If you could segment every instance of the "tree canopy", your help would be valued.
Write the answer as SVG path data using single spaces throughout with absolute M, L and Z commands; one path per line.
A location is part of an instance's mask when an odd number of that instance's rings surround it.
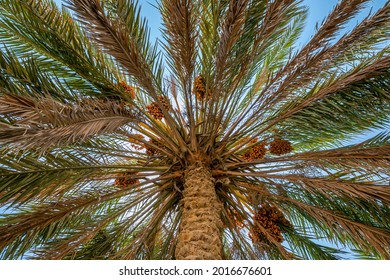
M 303 48 L 296 44 L 305 25 L 307 11 L 301 0 L 160 0 L 156 5 L 162 16 L 162 37 L 152 42 L 147 20 L 141 16 L 139 4 L 132 0 L 66 0 L 64 7 L 58 8 L 52 0 L 0 0 L 0 207 L 6 209 L 0 216 L 0 257 L 4 259 L 30 258 L 41 259 L 343 259 L 343 252 L 337 245 L 349 247 L 354 257 L 390 259 L 390 101 L 390 1 L 348 31 L 342 29 L 371 1 L 365 0 L 340 0 Z M 356 141 L 357 137 L 368 130 L 380 132 L 368 139 Z

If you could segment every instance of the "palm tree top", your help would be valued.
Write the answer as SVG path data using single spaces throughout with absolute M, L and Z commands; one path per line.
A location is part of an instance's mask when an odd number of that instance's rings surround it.
M 0 206 L 7 210 L 0 217 L 0 256 L 5 259 L 26 257 L 45 259 L 342 259 L 343 251 L 320 241 L 340 244 L 353 250 L 355 257 L 390 259 L 390 136 L 389 132 L 390 94 L 389 55 L 390 1 L 343 34 L 343 28 L 364 8 L 370 5 L 369 0 L 340 0 L 304 47 L 297 44 L 306 23 L 307 8 L 298 0 L 161 0 L 155 5 L 162 17 L 161 38 L 151 41 L 147 18 L 142 18 L 138 2 L 131 0 L 67 0 L 62 10 L 51 0 L 3 0 L 0 4 L 0 117 Z M 367 130 L 381 131 L 368 139 L 352 144 L 345 144 Z

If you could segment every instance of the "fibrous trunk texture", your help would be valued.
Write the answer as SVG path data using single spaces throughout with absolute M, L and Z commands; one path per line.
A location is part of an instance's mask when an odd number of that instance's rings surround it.
M 198 167 L 187 170 L 184 180 L 183 203 L 183 211 L 175 254 L 177 259 L 182 260 L 203 260 L 222 259 L 222 249 L 221 230 L 222 226 L 221 215 L 222 207 L 221 203 L 217 197 L 215 187 L 215 181 L 210 172 L 206 167 Z

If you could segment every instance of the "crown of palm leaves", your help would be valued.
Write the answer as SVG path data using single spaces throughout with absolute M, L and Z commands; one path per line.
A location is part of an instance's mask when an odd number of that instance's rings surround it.
M 338 37 L 339 31 L 370 1 L 364 0 L 341 0 L 333 9 L 307 44 L 299 50 L 295 44 L 303 29 L 307 12 L 301 1 L 287 0 L 193 0 L 161 0 L 157 5 L 163 20 L 162 39 L 151 44 L 147 22 L 141 15 L 137 0 L 66 0 L 67 7 L 60 10 L 51 0 L 2 0 L 0 4 L 0 38 L 3 45 L 0 54 L 0 206 L 8 208 L 0 218 L 0 257 L 13 259 L 25 256 L 47 259 L 172 259 L 185 254 L 180 251 L 186 197 L 196 190 L 186 187 L 186 179 L 205 169 L 216 195 L 213 199 L 222 248 L 221 258 L 230 259 L 338 259 L 342 251 L 319 243 L 323 239 L 353 248 L 359 256 L 374 258 L 390 258 L 390 135 L 387 129 L 390 110 L 390 58 L 389 54 L 390 10 L 389 2 L 359 23 L 354 29 Z M 368 129 L 380 129 L 384 131 L 355 145 L 344 143 Z

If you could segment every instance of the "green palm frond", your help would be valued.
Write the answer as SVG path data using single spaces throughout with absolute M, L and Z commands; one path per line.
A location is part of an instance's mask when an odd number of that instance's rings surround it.
M 67 10 L 59 11 L 56 5 L 51 1 L 42 1 L 38 2 L 30 0 L 28 1 L 3 1 L 1 7 L 1 28 L 0 37 L 3 43 L 16 55 L 21 58 L 33 56 L 47 66 L 46 67 L 55 72 L 59 72 L 62 76 L 72 78 L 79 81 L 87 80 L 83 83 L 91 84 L 97 89 L 95 91 L 83 92 L 92 95 L 98 94 L 104 97 L 112 95 L 116 88 L 120 75 L 116 69 L 112 60 L 97 50 L 97 48 L 91 45 L 86 35 L 76 23 Z M 121 95 L 119 92 L 114 95 Z

